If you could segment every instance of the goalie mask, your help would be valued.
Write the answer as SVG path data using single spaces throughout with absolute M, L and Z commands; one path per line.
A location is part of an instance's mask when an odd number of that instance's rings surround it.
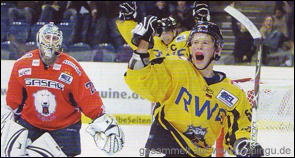
M 219 48 L 217 47 L 223 48 L 223 44 L 224 42 L 222 33 L 219 28 L 215 23 L 209 22 L 198 22 L 192 29 L 189 36 L 188 41 L 188 46 L 191 46 L 191 42 L 194 34 L 197 33 L 205 33 L 211 35 L 214 39 L 214 44 L 215 48 Z
M 39 48 L 40 56 L 43 62 L 47 65 L 52 65 L 55 61 L 57 57 L 57 56 L 61 50 L 61 47 L 63 38 L 62 33 L 56 25 L 55 26 L 53 22 L 49 22 L 51 23 L 45 25 L 42 27 L 41 27 L 36 36 L 37 46 Z

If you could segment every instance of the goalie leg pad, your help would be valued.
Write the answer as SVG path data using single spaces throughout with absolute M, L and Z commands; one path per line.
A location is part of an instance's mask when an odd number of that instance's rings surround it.
M 1 132 L 2 134 L 2 130 L 5 124 L 8 120 L 15 121 L 14 119 L 14 115 L 13 111 L 10 107 L 5 105 L 6 106 L 1 106 Z
M 51 131 L 48 132 L 55 141 L 61 148 L 64 153 L 68 156 L 75 156 L 81 154 L 80 132 L 81 126 L 81 121 L 80 121 L 75 124 L 74 124 L 62 129 Z M 28 136 L 32 141 L 33 142 L 43 135 L 46 131 L 35 127 L 26 121 L 26 120 L 21 119 L 20 118 L 19 123 L 30 131 Z
M 22 157 L 27 155 L 26 151 L 28 132 L 28 130 L 22 126 L 13 121 L 10 120 L 6 121 L 6 122 L 1 130 L 1 157 Z
M 55 141 L 47 131 L 46 133 L 45 133 L 30 145 L 28 146 L 27 147 L 27 153 L 28 153 L 30 157 L 67 157 Z

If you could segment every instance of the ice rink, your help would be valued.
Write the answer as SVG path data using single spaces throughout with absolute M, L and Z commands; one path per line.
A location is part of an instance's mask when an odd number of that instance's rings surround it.
M 258 134 L 258 140 L 265 150 L 265 157 L 294 157 L 294 132 L 273 132 L 261 130 Z M 144 157 L 143 153 L 145 143 L 148 137 L 150 126 L 148 125 L 121 125 L 123 130 L 125 134 L 126 141 L 123 150 L 111 156 L 112 157 Z M 85 128 L 88 124 L 83 124 L 81 131 L 82 154 L 77 157 L 107 157 L 110 155 L 107 155 L 98 149 L 95 144 L 93 138 L 89 134 L 85 132 Z M 265 135 L 264 139 L 259 139 L 261 135 Z

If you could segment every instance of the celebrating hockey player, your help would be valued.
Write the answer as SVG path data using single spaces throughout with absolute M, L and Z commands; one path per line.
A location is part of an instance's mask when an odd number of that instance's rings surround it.
M 36 36 L 38 49 L 30 51 L 16 61 L 13 67 L 8 86 L 6 101 L 7 105 L 5 112 L 1 111 L 1 156 L 31 156 L 29 157 L 38 156 L 76 156 L 81 154 L 80 129 L 81 129 L 81 115 L 82 113 L 93 120 L 85 130 L 93 137 L 98 148 L 108 154 L 113 154 L 121 150 L 124 145 L 124 135 L 122 130 L 118 125 L 115 118 L 111 115 L 105 112 L 103 103 L 93 84 L 81 66 L 74 58 L 63 52 L 61 49 L 63 38 L 62 33 L 54 23 L 52 22 L 41 27 Z M 18 116 L 15 120 L 13 115 Z
M 148 51 L 150 56 L 149 60 L 160 57 L 175 55 L 180 56 L 187 58 L 189 57 L 189 51 L 187 46 L 187 42 L 190 31 L 186 31 L 179 33 L 176 28 L 177 24 L 173 17 L 169 17 L 167 18 L 163 18 L 157 21 L 158 22 L 157 35 L 151 37 L 151 44 Z M 135 51 L 137 47 L 142 36 L 137 37 L 136 33 L 132 41 L 132 33 L 131 35 L 132 30 L 136 31 L 136 29 L 142 27 L 139 23 L 137 26 L 135 21 L 139 20 L 138 19 L 137 12 L 137 8 L 136 1 L 128 1 L 123 3 L 119 6 L 120 10 L 119 15 L 119 19 L 116 24 L 117 24 L 118 29 L 125 40 L 131 47 Z M 193 23 L 200 21 L 210 21 L 210 13 L 207 4 L 196 2 L 193 3 L 192 13 L 195 21 Z M 155 103 L 153 107 L 153 114 L 155 109 L 160 106 L 159 103 Z
M 190 31 L 178 32 L 176 28 L 177 24 L 173 17 L 169 17 L 163 18 L 157 21 L 159 26 L 157 29 L 157 36 L 151 37 L 152 41 L 151 43 L 149 52 L 150 56 L 150 60 L 159 57 L 175 55 L 181 56 L 188 57 L 188 50 L 186 46 L 188 38 Z M 137 10 L 136 1 L 128 1 L 123 3 L 119 6 L 120 10 L 119 15 L 119 19 L 121 19 L 116 22 L 118 29 L 125 40 L 131 47 L 134 51 L 137 48 L 139 41 L 136 37 L 132 40 L 132 34 L 130 33 L 133 29 L 135 30 L 141 27 L 140 25 L 136 25 L 135 19 L 138 19 L 137 14 Z M 193 6 L 193 15 L 195 22 L 200 21 L 210 21 L 210 13 L 207 5 L 202 3 L 200 4 L 196 1 Z
M 155 36 L 151 37 L 153 41 L 152 45 L 149 47 L 153 49 L 149 49 L 151 55 L 149 60 L 159 57 L 173 55 L 185 56 L 188 57 L 186 53 L 185 55 L 183 50 L 179 51 L 176 48 L 186 44 L 185 39 L 177 38 L 176 37 L 179 33 L 176 28 L 176 23 L 175 19 L 171 17 L 166 17 L 168 18 L 163 18 L 157 21 L 159 26 L 157 31 L 158 35 L 159 36 Z M 131 47 L 134 51 L 136 49 L 139 41 L 135 38 L 131 42 L 132 36 L 131 32 L 133 29 L 135 30 L 142 26 L 136 24 L 133 17 L 137 14 L 136 11 L 136 2 L 130 2 L 130 1 L 124 3 L 120 5 L 121 10 L 119 16 L 121 20 L 117 20 L 117 26 L 121 34 L 124 38 L 125 40 Z M 133 28 L 136 26 L 137 28 Z
M 149 16 L 141 22 L 142 27 L 133 32 L 137 37 L 142 37 L 137 48 L 131 57 L 125 77 L 125 81 L 131 90 L 152 102 L 159 102 L 161 106 L 157 110 L 155 120 L 152 125 L 146 145 L 146 149 L 151 152 L 160 152 L 169 157 L 192 156 L 200 156 L 205 157 L 212 156 L 214 143 L 219 136 L 222 128 L 224 128 L 225 135 L 224 140 L 225 149 L 231 154 L 239 156 L 263 156 L 263 148 L 257 143 L 250 147 L 250 133 L 249 129 L 251 125 L 251 107 L 243 91 L 231 82 L 223 72 L 213 71 L 214 61 L 219 60 L 221 51 L 223 46 L 223 37 L 219 28 L 215 23 L 207 22 L 198 22 L 191 31 L 188 40 L 188 47 L 190 51 L 190 58 L 188 59 L 177 56 L 168 56 L 154 59 L 150 61 L 149 56 L 148 49 L 152 42 L 149 37 L 153 36 L 157 27 L 157 18 L 154 16 Z

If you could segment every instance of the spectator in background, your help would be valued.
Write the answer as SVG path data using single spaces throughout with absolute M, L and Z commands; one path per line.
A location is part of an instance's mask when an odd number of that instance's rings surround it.
M 191 21 L 194 21 L 192 10 L 192 8 L 187 3 L 187 1 L 177 1 L 177 5 L 176 9 L 172 12 L 171 16 L 174 18 L 179 25 L 177 27 L 179 31 L 179 32 L 188 31 L 186 30 L 191 30 L 194 25 L 196 24 Z
M 233 17 L 231 17 L 232 19 L 232 30 L 235 36 L 235 44 L 233 52 L 234 58 L 234 62 L 237 63 L 250 63 L 252 59 L 252 57 L 255 53 L 256 51 L 256 47 L 254 44 L 254 40 L 250 33 L 249 32 L 246 27 L 239 22 Z M 234 2 L 230 5 L 233 7 L 235 7 Z
M 151 12 L 150 9 L 151 11 L 153 7 L 154 9 L 155 1 L 136 1 L 137 9 L 138 10 L 137 13 L 136 19 L 133 19 L 137 22 L 140 22 L 142 18 L 146 17 L 147 16 L 149 15 L 147 14 Z
M 164 1 L 156 1 L 155 6 L 156 7 L 150 8 L 152 9 L 147 11 L 147 15 L 152 15 L 157 17 L 158 19 L 167 18 L 171 15 L 171 12 L 170 11 L 168 2 Z
M 94 46 L 103 43 L 108 43 L 112 44 L 115 48 L 116 49 L 120 46 L 124 44 L 125 44 L 125 42 L 118 30 L 116 24 L 116 20 L 118 19 L 119 7 L 120 3 L 122 3 L 122 1 L 91 1 L 90 3 L 93 22 L 92 29 L 92 40 L 93 38 L 91 45 Z
M 42 10 L 41 8 L 44 2 L 42 1 L 16 1 L 16 7 L 13 7 L 9 8 L 8 13 L 9 20 L 9 24 L 11 24 L 14 22 L 19 21 L 23 21 L 26 23 L 27 27 L 27 34 L 26 41 L 28 42 L 30 39 L 31 30 L 31 26 L 38 21 L 39 15 L 40 15 Z
M 75 16 L 77 12 L 76 9 L 72 8 L 70 8 L 66 7 L 66 8 L 63 14 L 63 21 L 73 23 L 74 21 Z M 71 1 L 67 1 L 67 5 L 65 6 L 70 6 L 68 5 L 71 4 Z
M 72 8 L 76 10 L 76 14 L 74 15 L 73 24 L 73 28 L 70 41 L 69 44 L 73 44 L 81 42 L 83 43 L 90 44 L 89 39 L 88 39 L 90 35 L 90 28 L 92 19 L 91 18 L 91 11 L 90 6 L 88 1 L 69 1 L 66 8 L 67 10 Z
M 37 1 L 16 1 L 16 7 L 13 7 L 9 8 L 8 12 L 9 22 L 11 24 L 16 21 L 20 21 L 18 20 L 24 21 L 27 23 L 33 24 L 33 23 L 37 22 L 38 19 L 41 12 L 41 7 L 43 4 L 43 2 Z
M 25 44 L 23 42 L 19 42 L 14 36 L 9 36 L 8 40 L 11 42 L 11 50 L 9 56 L 9 58 L 7 59 L 12 60 L 16 60 L 20 58 L 22 56 L 28 51 Z
M 48 23 L 49 22 L 60 23 L 63 17 L 64 16 L 60 16 L 65 12 L 66 8 L 68 2 L 66 1 L 47 1 L 45 1 L 50 3 L 42 5 L 42 12 L 38 21 L 40 22 L 44 22 Z
M 18 1 L 1 1 L 1 23 L 4 23 L 5 25 L 9 25 L 9 21 L 8 12 L 9 8 L 12 8 L 17 6 Z
M 274 16 L 273 14 L 274 21 L 274 25 L 278 30 L 279 31 L 283 33 L 284 37 L 283 41 L 289 41 L 290 37 L 289 31 L 288 28 L 288 22 L 291 15 L 291 8 L 287 1 L 283 1 L 283 5 L 277 5 L 275 9 Z
M 290 39 L 293 43 L 294 45 L 294 4 L 291 9 L 290 17 L 288 23 L 288 27 L 289 31 Z
M 269 65 L 278 66 L 286 64 L 286 66 L 292 66 L 290 65 L 285 63 L 286 61 L 291 60 L 292 60 L 292 57 L 280 48 L 281 42 L 284 35 L 279 31 L 276 28 L 275 29 L 273 16 L 269 15 L 264 19 L 264 21 L 261 28 L 260 27 L 260 32 L 262 36 L 263 40 L 262 44 L 262 64 L 265 65 Z M 275 55 L 276 59 L 276 60 L 269 61 L 271 56 L 274 57 Z
M 287 24 L 288 24 L 289 19 L 291 15 L 291 8 L 287 1 L 283 1 L 282 3 L 284 4 L 280 5 L 276 5 L 273 17 L 274 17 L 274 25 L 278 30 L 284 34 L 287 39 L 289 39 L 289 32 Z

